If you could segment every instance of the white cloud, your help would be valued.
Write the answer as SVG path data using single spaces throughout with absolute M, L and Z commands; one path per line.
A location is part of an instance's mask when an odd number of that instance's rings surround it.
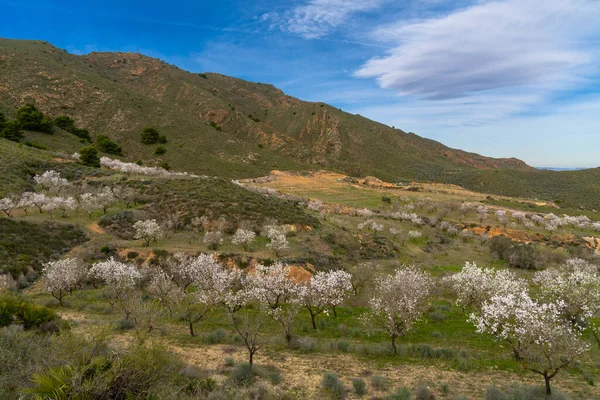
M 371 59 L 356 72 L 357 76 L 376 78 L 382 87 L 396 90 L 401 94 L 436 99 L 458 97 L 481 91 L 528 85 L 559 86 L 580 79 L 598 56 L 598 48 L 591 48 L 594 35 L 600 33 L 600 2 L 593 0 L 509 0 L 482 3 L 446 16 L 409 23 L 399 23 L 377 29 L 373 34 L 377 39 L 397 42 L 398 46 L 384 57 Z
M 261 18 L 262 21 L 273 21 L 275 25 L 284 30 L 303 37 L 307 39 L 316 39 L 324 37 L 337 27 L 346 23 L 353 14 L 360 12 L 365 12 L 379 8 L 386 0 L 309 0 L 308 2 L 282 14 L 274 13 L 265 14 Z

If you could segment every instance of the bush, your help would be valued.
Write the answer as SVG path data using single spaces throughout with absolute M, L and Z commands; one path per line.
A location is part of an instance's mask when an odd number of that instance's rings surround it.
M 254 382 L 255 378 L 252 368 L 249 363 L 242 363 L 237 365 L 234 369 L 231 374 L 231 378 L 233 382 L 237 385 L 249 385 Z
M 213 344 L 222 343 L 226 336 L 226 332 L 223 328 L 219 328 L 217 329 L 212 331 L 205 339 L 207 344 Z
M 130 251 L 126 253 L 126 258 L 130 260 L 132 259 L 136 259 L 139 255 L 139 253 L 134 251 Z
M 66 131 L 71 133 L 80 138 L 91 143 L 91 137 L 89 131 L 86 129 L 81 129 L 76 127 L 73 119 L 67 116 L 59 116 L 54 119 L 54 125 Z
M 82 148 L 79 152 L 80 154 L 80 159 L 83 163 L 85 165 L 93 167 L 100 167 L 100 159 L 98 155 L 98 152 L 96 148 L 92 146 Z
M 352 380 L 352 384 L 354 391 L 358 396 L 362 396 L 366 394 L 367 393 L 366 384 L 364 380 L 358 378 Z
M 55 311 L 49 308 L 37 305 L 13 295 L 7 294 L 0 297 L 0 327 L 4 327 L 13 324 L 21 325 L 27 330 L 35 328 L 39 328 L 51 322 L 60 319 Z
M 427 386 L 423 385 L 419 385 L 416 389 L 414 395 L 415 400 L 435 400 L 435 396 Z
M 96 144 L 99 151 L 109 154 L 116 155 L 122 155 L 122 147 L 112 140 L 107 136 L 103 135 L 98 135 L 96 139 Z
M 16 142 L 18 142 L 23 138 L 23 134 L 21 133 L 19 123 L 16 121 L 10 121 L 5 124 L 0 130 L 0 137 Z
M 52 121 L 45 117 L 45 115 L 40 111 L 32 104 L 27 104 L 17 110 L 17 115 L 16 120 L 21 128 L 21 129 L 26 130 L 42 132 L 47 133 L 52 133 Z
M 155 155 L 162 155 L 166 153 L 166 148 L 162 146 L 157 146 L 154 152 Z
M 214 128 L 215 130 L 220 131 L 222 130 L 221 126 L 216 123 L 213 121 L 211 121 L 210 124 L 210 126 Z
M 387 391 L 388 385 L 389 387 L 389 383 L 388 379 L 382 376 L 378 375 L 375 375 L 371 377 L 371 386 L 377 390 L 383 391 Z
M 325 373 L 322 380 L 321 384 L 334 398 L 339 399 L 344 399 L 346 395 L 346 391 L 343 383 L 336 374 L 332 373 Z
M 154 144 L 158 143 L 160 136 L 159 132 L 154 128 L 150 127 L 146 127 L 143 131 L 141 135 L 141 142 L 148 145 L 150 144 Z
M 394 393 L 388 395 L 383 399 L 388 400 L 411 400 L 412 396 L 412 395 L 411 391 L 407 388 L 406 387 L 402 387 L 397 389 Z
M 496 255 L 500 259 L 507 262 L 510 266 L 523 269 L 532 269 L 537 267 L 536 261 L 538 257 L 538 252 L 532 244 L 520 244 L 505 236 L 497 236 L 488 241 L 489 250 Z
M 496 386 L 491 386 L 487 388 L 485 399 L 488 400 L 567 400 L 570 398 L 553 387 L 552 393 L 549 397 L 545 394 L 545 387 L 512 385 L 504 388 L 500 388 Z

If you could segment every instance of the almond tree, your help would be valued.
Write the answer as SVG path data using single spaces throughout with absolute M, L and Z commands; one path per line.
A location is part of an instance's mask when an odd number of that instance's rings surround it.
M 75 258 L 67 258 L 62 260 L 49 262 L 45 264 L 42 272 L 43 276 L 42 282 L 45 290 L 58 300 L 60 305 L 63 306 L 63 298 L 81 285 L 86 278 L 88 274 L 87 268 Z
M 281 228 L 277 227 L 269 227 L 267 231 L 267 236 L 270 241 L 266 246 L 274 251 L 276 256 L 279 257 L 282 250 L 287 249 L 289 246 L 287 239 Z
M 113 307 L 117 304 L 125 314 L 127 320 L 132 312 L 132 300 L 135 295 L 135 290 L 142 277 L 141 273 L 136 266 L 130 263 L 124 263 L 117 261 L 112 256 L 109 260 L 97 263 L 93 265 L 90 271 L 91 275 L 105 284 L 104 289 L 105 296 Z
M 214 230 L 216 231 L 212 231 L 206 232 L 206 233 L 203 239 L 203 243 L 207 244 L 209 248 L 213 250 L 217 250 L 219 246 L 223 243 L 222 232 L 218 230 Z
M 554 268 L 537 272 L 534 276 L 534 281 L 537 285 L 542 298 L 551 302 L 562 302 L 565 306 L 562 310 L 564 318 L 569 321 L 575 327 L 590 328 L 599 346 L 600 346 L 600 336 L 590 320 L 600 311 L 600 272 L 596 266 L 581 259 L 570 259 L 558 269 Z
M 4 212 L 6 215 L 10 217 L 11 213 L 16 206 L 17 206 L 13 200 L 13 199 L 7 197 L 7 198 L 0 199 L 0 211 Z
M 133 227 L 136 231 L 134 238 L 137 239 L 143 239 L 148 247 L 153 240 L 154 242 L 164 234 L 160 226 L 155 219 L 150 220 L 138 221 L 134 223 Z
M 302 289 L 300 285 L 292 280 L 290 276 L 290 267 L 279 262 L 272 266 L 265 266 L 261 264 L 256 265 L 253 272 L 246 275 L 243 284 L 246 292 L 249 298 L 258 301 L 261 306 L 261 310 L 266 313 L 282 326 L 288 344 L 291 343 L 293 326 L 298 313 L 301 301 L 300 294 Z
M 58 194 L 62 188 L 68 187 L 69 183 L 66 179 L 62 178 L 59 173 L 53 170 L 48 170 L 50 171 L 46 171 L 41 175 L 35 175 L 33 179 L 39 185 L 49 192 L 52 193 Z
M 313 329 L 317 329 L 315 320 L 316 316 L 330 309 L 333 309 L 344 301 L 352 289 L 351 281 L 352 277 L 349 273 L 341 270 L 336 271 L 318 272 L 311 277 L 310 281 L 303 285 L 301 292 L 302 303 L 309 312 L 311 316 L 311 320 Z
M 433 286 L 433 281 L 430 276 L 414 267 L 413 266 L 397 269 L 393 275 L 381 277 L 375 281 L 374 295 L 369 301 L 370 310 L 363 318 L 364 325 L 371 332 L 380 332 L 388 334 L 391 338 L 391 343 L 395 353 L 397 353 L 396 338 L 403 336 L 412 329 L 413 325 L 421 316 L 427 307 Z
M 217 305 L 225 301 L 228 291 L 233 289 L 230 285 L 231 281 L 223 278 L 227 271 L 212 255 L 202 254 L 196 257 L 189 256 L 184 253 L 178 253 L 168 258 L 161 264 L 162 274 L 153 279 L 153 291 L 162 293 L 165 303 L 172 304 L 179 314 L 188 324 L 190 335 L 195 337 L 194 325 L 199 322 Z M 169 279 L 174 286 L 169 286 L 165 279 Z
M 476 263 L 466 262 L 461 272 L 455 274 L 445 279 L 457 296 L 456 304 L 464 310 L 470 307 L 475 309 L 479 309 L 485 301 L 496 295 L 501 295 L 513 293 L 519 294 L 527 289 L 527 282 L 518 278 L 513 272 L 506 269 L 498 270 L 486 268 L 478 267 Z
M 519 294 L 498 295 L 483 303 L 480 311 L 472 314 L 470 318 L 479 332 L 491 334 L 498 340 L 503 340 L 510 344 L 514 353 L 518 355 L 525 369 L 543 376 L 546 388 L 546 395 L 551 396 L 551 380 L 562 370 L 568 367 L 582 354 L 588 350 L 589 345 L 582 340 L 581 331 L 565 320 L 562 316 L 565 304 L 561 302 L 553 303 L 541 303 L 531 298 L 526 291 Z
M 236 230 L 236 231 L 232 239 L 232 243 L 237 245 L 240 244 L 242 245 L 245 251 L 248 251 L 251 243 L 255 241 L 256 235 L 252 230 L 240 228 Z

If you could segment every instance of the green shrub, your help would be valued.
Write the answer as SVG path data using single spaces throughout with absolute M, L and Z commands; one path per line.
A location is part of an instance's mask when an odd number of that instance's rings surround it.
M 80 159 L 83 163 L 85 165 L 93 167 L 100 167 L 100 159 L 98 155 L 98 150 L 92 146 L 82 148 L 79 152 L 80 154 Z
M 216 123 L 217 122 L 211 121 L 210 124 L 210 126 L 217 130 L 217 131 L 221 131 L 222 130 L 221 126 Z
M 0 111 L 0 133 L 4 128 L 5 126 L 8 121 L 7 121 L 6 117 L 2 111 Z
M 40 111 L 32 104 L 27 104 L 17 110 L 16 120 L 21 128 L 21 129 L 26 130 L 42 132 L 47 133 L 52 133 L 52 121 L 45 117 L 45 115 Z
M 96 145 L 99 151 L 109 154 L 116 155 L 122 155 L 122 147 L 112 140 L 107 136 L 103 135 L 98 135 L 96 139 Z
M 426 385 L 420 385 L 415 389 L 414 396 L 415 400 L 435 400 L 436 397 Z
M 4 327 L 13 324 L 21 325 L 27 330 L 35 328 L 39 328 L 59 318 L 55 311 L 49 308 L 38 305 L 10 294 L 5 294 L 0 297 L 0 327 Z
M 333 398 L 338 399 L 344 399 L 346 395 L 346 391 L 345 387 L 343 383 L 335 373 L 325 373 L 321 382 L 321 386 L 327 390 L 331 394 Z
M 29 141 L 25 141 L 23 144 L 26 146 L 42 150 L 47 150 L 49 149 L 46 145 L 40 144 L 33 142 Z
M 384 399 L 387 400 L 410 400 L 412 399 L 412 395 L 411 390 L 405 387 L 401 387 L 396 390 L 396 392 L 387 395 Z
M 159 132 L 154 128 L 152 127 L 146 127 L 141 134 L 141 142 L 148 145 L 150 144 L 154 144 L 158 143 L 160 136 Z
M 221 328 L 217 328 L 219 329 L 214 330 L 207 336 L 205 340 L 207 344 L 213 344 L 222 343 L 226 336 L 227 335 L 225 330 Z
M 128 260 L 135 259 L 139 256 L 139 253 L 134 251 L 129 251 L 126 256 Z
M 236 366 L 233 370 L 231 374 L 231 378 L 233 382 L 237 385 L 249 385 L 254 382 L 255 378 L 252 368 L 249 363 L 241 363 Z
M 377 390 L 383 391 L 387 391 L 389 384 L 389 382 L 387 378 L 383 376 L 379 375 L 373 375 L 371 378 L 371 386 Z
M 358 378 L 352 380 L 352 385 L 355 393 L 359 396 L 363 396 L 367 393 L 366 384 L 364 380 Z
M 162 146 L 157 146 L 154 152 L 155 155 L 162 155 L 166 153 L 166 148 Z
M 0 131 L 0 137 L 16 142 L 18 142 L 24 137 L 20 130 L 20 124 L 16 121 L 11 121 L 6 123 Z

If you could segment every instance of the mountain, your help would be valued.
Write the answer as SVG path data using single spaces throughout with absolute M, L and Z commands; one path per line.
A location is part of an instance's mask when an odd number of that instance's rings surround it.
M 250 82 L 214 73 L 190 73 L 160 60 L 134 53 L 92 53 L 85 55 L 72 55 L 46 42 L 0 39 L 0 109 L 14 114 L 14 108 L 30 102 L 50 116 L 68 115 L 80 126 L 89 129 L 93 136 L 101 134 L 109 136 L 123 147 L 125 159 L 152 164 L 167 162 L 175 169 L 204 174 L 239 178 L 264 175 L 273 169 L 301 170 L 314 169 L 331 169 L 358 176 L 372 175 L 390 182 L 428 180 L 462 184 L 473 190 L 489 190 L 494 193 L 511 192 L 511 177 L 518 181 L 516 187 L 527 187 L 541 179 L 546 184 L 545 171 L 538 171 L 516 158 L 498 159 L 450 148 L 438 142 L 351 114 L 326 104 L 301 101 L 268 84 Z M 84 146 L 68 134 L 50 139 L 39 133 L 34 139 L 53 150 L 74 151 Z M 151 125 L 169 140 L 164 154 L 155 155 L 156 146 L 142 145 L 140 138 L 142 130 Z M 553 201 L 563 195 L 541 190 L 539 196 Z M 496 185 L 494 171 L 502 171 L 502 185 Z
M 150 149 L 140 144 L 139 136 L 144 127 L 153 126 L 172 140 L 167 149 L 179 149 L 164 157 L 174 166 L 198 172 L 223 173 L 228 164 L 246 164 L 248 168 L 234 168 L 233 173 L 277 168 L 281 163 L 317 165 L 321 168 L 333 168 L 355 173 L 382 174 L 398 179 L 434 179 L 446 170 L 463 169 L 510 168 L 528 170 L 533 169 L 517 159 L 494 159 L 449 148 L 439 143 L 374 122 L 357 115 L 348 114 L 326 104 L 305 102 L 286 95 L 272 85 L 249 82 L 213 73 L 197 74 L 187 72 L 159 60 L 134 53 L 92 53 L 82 56 L 72 55 L 45 42 L 8 40 L 0 40 L 0 102 L 12 107 L 33 101 L 41 110 L 53 116 L 67 114 L 96 134 L 105 134 L 122 144 L 128 157 L 152 158 Z M 213 167 L 184 161 L 199 158 L 217 158 L 209 163 L 224 164 Z

